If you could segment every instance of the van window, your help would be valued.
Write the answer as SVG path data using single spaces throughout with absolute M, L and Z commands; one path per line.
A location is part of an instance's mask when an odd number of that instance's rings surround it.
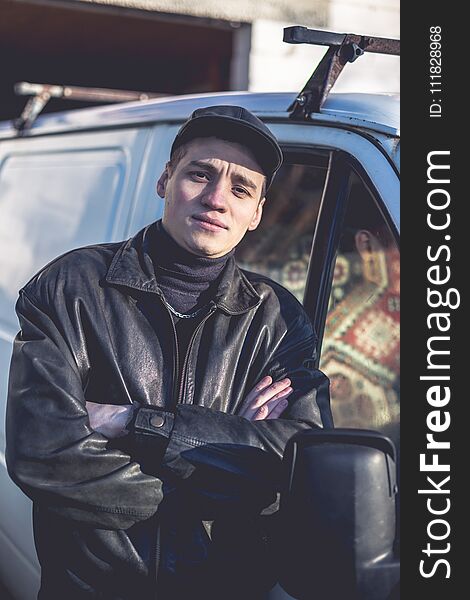
M 269 191 L 263 209 L 262 219 L 257 229 L 247 234 L 237 248 L 235 256 L 239 265 L 245 269 L 266 275 L 284 286 L 302 303 L 306 284 L 306 279 L 313 237 L 326 177 L 328 156 L 289 153 L 285 151 L 285 159 L 283 165 L 277 174 Z
M 110 240 L 121 194 L 126 168 L 126 158 L 123 150 L 106 148 L 101 150 L 83 150 L 63 152 L 46 152 L 23 155 L 11 155 L 3 161 L 0 171 L 0 265 L 0 314 L 3 322 L 16 328 L 16 318 L 12 308 L 19 289 L 40 268 L 54 258 L 72 248 Z
M 320 367 L 331 380 L 331 400 L 335 426 L 373 429 L 389 435 L 398 447 L 399 427 L 399 381 L 400 371 L 399 336 L 400 314 L 400 258 L 398 246 L 388 226 L 373 197 L 356 174 L 352 174 L 351 190 L 338 248 L 323 342 Z

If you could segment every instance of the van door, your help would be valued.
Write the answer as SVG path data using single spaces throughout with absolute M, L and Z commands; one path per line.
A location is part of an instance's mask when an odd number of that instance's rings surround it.
M 291 248 L 298 247 L 303 237 L 280 210 L 276 216 L 277 222 L 271 220 L 264 235 L 259 229 L 254 232 L 265 240 L 276 236 L 279 247 L 277 266 L 266 273 L 284 285 L 302 300 L 319 336 L 317 364 L 330 377 L 332 410 L 336 426 L 373 429 L 391 437 L 399 450 L 400 399 L 399 394 L 400 357 L 399 346 L 400 300 L 399 271 L 399 178 L 394 164 L 380 147 L 359 134 L 331 127 L 275 124 L 271 127 L 282 144 L 286 159 L 283 169 L 291 170 L 292 164 L 311 161 L 313 156 L 328 157 L 322 167 L 324 175 L 321 185 L 310 182 L 311 198 L 309 204 L 302 203 L 295 182 L 279 193 L 277 186 L 283 186 L 283 171 L 277 176 L 265 206 L 270 203 L 271 194 L 275 205 L 288 204 L 297 221 L 310 231 L 310 243 L 306 241 L 295 267 L 299 277 L 295 283 L 284 274 L 292 269 L 286 244 Z
M 329 375 L 332 409 L 336 426 L 377 430 L 391 438 L 399 451 L 400 387 L 400 253 L 395 235 L 380 209 L 380 204 L 357 173 L 353 171 L 350 178 L 350 185 L 343 219 L 339 229 L 321 351 L 320 366 Z

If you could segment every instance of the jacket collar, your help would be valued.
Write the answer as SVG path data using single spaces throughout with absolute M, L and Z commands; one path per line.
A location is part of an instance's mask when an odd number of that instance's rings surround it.
M 143 292 L 154 293 L 162 296 L 162 292 L 157 282 L 153 263 L 150 252 L 153 235 L 156 224 L 152 223 L 140 231 L 133 237 L 121 244 L 112 261 L 105 279 L 107 283 L 133 288 Z M 228 314 L 241 314 L 259 305 L 261 298 L 237 265 L 232 254 L 228 260 L 221 274 L 217 290 L 214 299 L 216 306 Z

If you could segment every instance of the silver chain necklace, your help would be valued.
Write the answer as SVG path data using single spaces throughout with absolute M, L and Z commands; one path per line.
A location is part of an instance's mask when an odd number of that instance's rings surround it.
M 163 302 L 170 312 L 177 316 L 181 318 L 192 318 L 198 315 L 204 310 L 207 308 L 208 304 L 205 305 L 201 307 L 197 310 L 192 313 L 188 314 L 183 314 L 175 310 L 166 300 L 162 294 L 161 297 Z

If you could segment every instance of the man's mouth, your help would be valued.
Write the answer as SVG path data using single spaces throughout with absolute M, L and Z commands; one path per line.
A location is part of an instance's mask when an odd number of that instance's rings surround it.
M 217 219 L 211 218 L 204 215 L 194 215 L 193 218 L 195 220 L 204 228 L 213 231 L 219 231 L 227 228 L 225 224 Z

